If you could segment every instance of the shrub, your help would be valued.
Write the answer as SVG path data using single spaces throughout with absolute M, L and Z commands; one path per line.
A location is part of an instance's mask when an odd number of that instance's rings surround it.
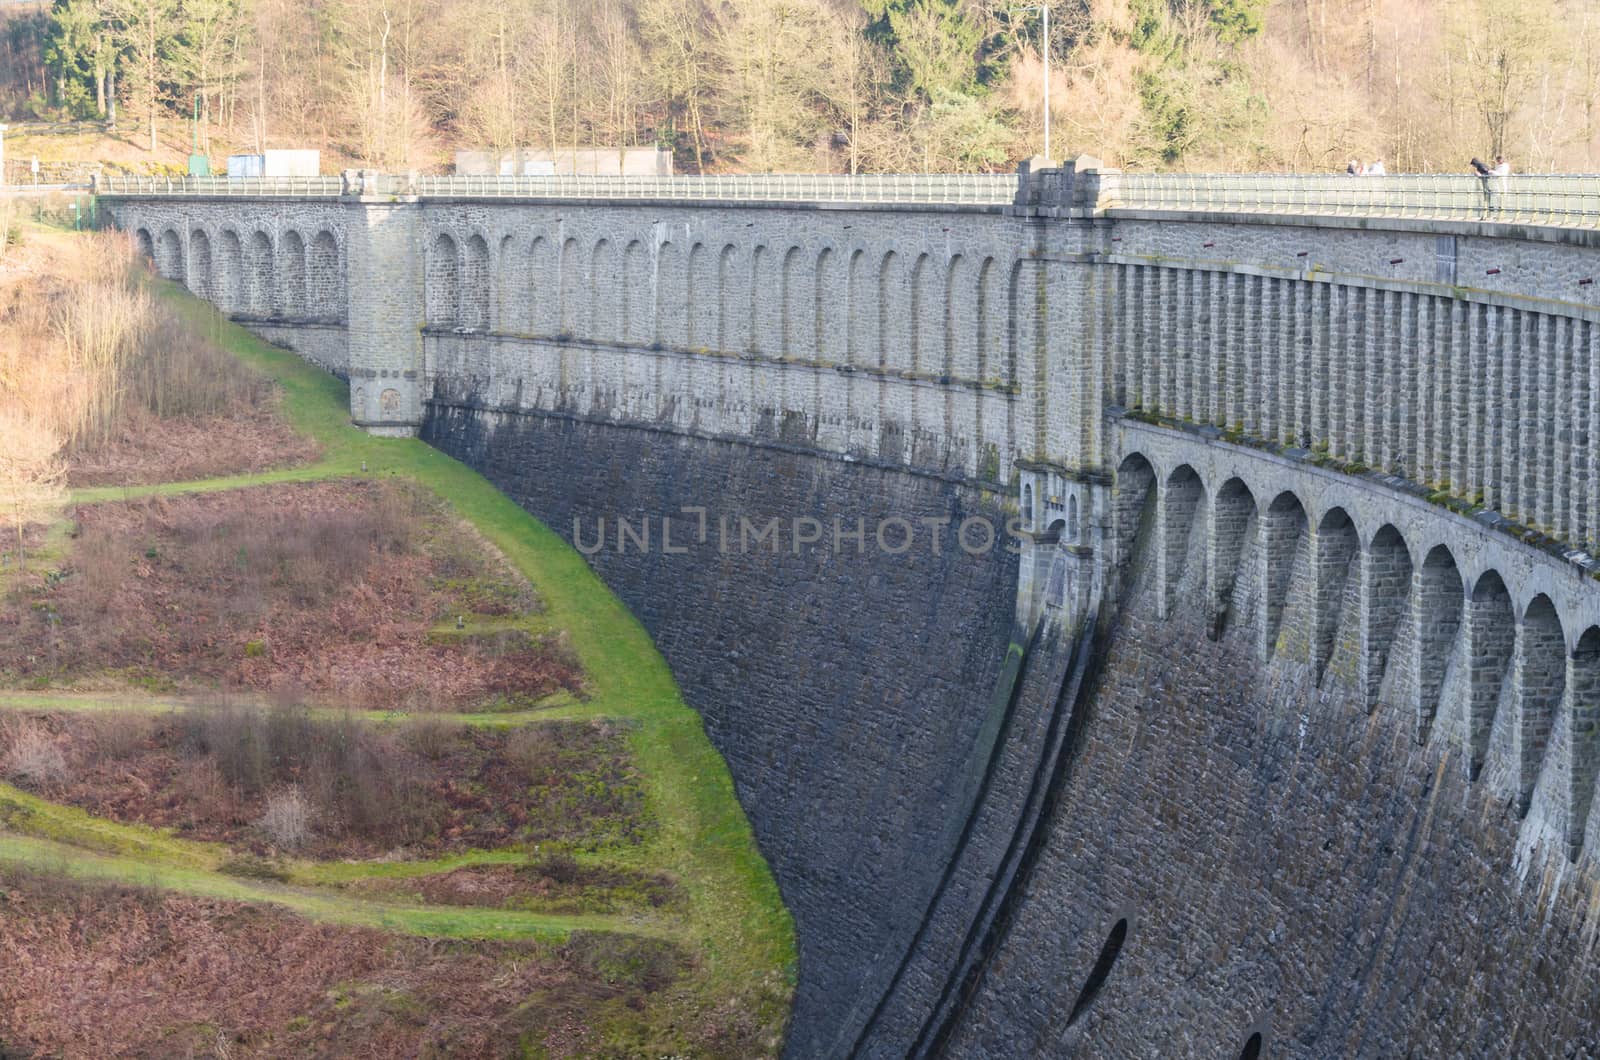
M 300 848 L 311 836 L 311 810 L 298 785 L 292 785 L 268 796 L 265 813 L 257 824 L 277 846 L 289 849 Z
M 65 784 L 68 774 L 64 753 L 47 732 L 35 725 L 24 723 L 10 728 L 8 735 L 9 748 L 4 761 L 4 774 L 12 780 L 34 787 L 47 787 Z

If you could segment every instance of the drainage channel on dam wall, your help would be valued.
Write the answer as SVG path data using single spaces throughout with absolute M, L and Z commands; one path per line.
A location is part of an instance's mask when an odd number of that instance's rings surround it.
M 1002 529 L 1009 515 L 995 497 L 967 484 L 765 445 L 699 438 L 545 413 L 502 413 L 475 408 L 468 395 L 436 395 L 422 436 L 482 473 L 518 503 L 588 552 L 605 520 L 606 540 L 588 559 L 649 630 L 730 767 L 740 797 L 796 922 L 801 962 L 787 1051 L 793 1057 L 836 1056 L 851 1052 L 905 963 L 980 801 L 992 801 L 1002 840 L 973 845 L 982 859 L 998 857 L 1017 820 L 1004 809 L 1026 794 L 1038 766 L 1024 755 L 998 782 L 989 780 L 999 750 L 1016 754 L 1002 737 L 1022 639 L 1014 629 L 1018 559 L 1003 544 L 976 556 L 946 539 L 936 552 L 926 531 L 898 555 L 880 550 L 872 528 L 898 518 L 927 531 L 922 520 L 984 518 Z M 969 924 L 948 912 L 939 928 L 930 972 L 892 993 L 922 1020 L 933 1010 Z M 759 527 L 776 516 L 784 536 L 777 550 L 720 537 L 717 522 L 743 516 Z M 1042 663 L 1057 673 L 1043 709 L 1031 702 L 1017 708 L 1033 729 L 1048 718 L 1060 682 L 1059 663 Z M 788 528 L 807 518 L 824 526 L 824 541 L 795 550 Z M 650 545 L 616 539 L 618 517 L 637 527 L 652 518 Z M 836 517 L 848 529 L 865 520 L 867 545 L 830 540 Z M 674 518 L 670 552 L 663 547 L 661 518 Z M 695 506 L 706 509 L 707 539 L 698 536 Z

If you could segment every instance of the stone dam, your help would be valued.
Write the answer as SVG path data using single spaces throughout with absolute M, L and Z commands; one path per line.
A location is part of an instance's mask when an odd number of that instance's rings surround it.
M 1407 1057 L 1600 1055 L 1595 949 L 1600 913 L 1600 592 L 1600 230 L 1589 190 L 1538 177 L 1512 188 L 1452 177 L 1358 181 L 1135 177 L 1080 163 L 997 178 L 756 178 L 554 181 L 393 177 L 362 170 L 304 183 L 104 181 L 98 203 L 158 268 L 265 337 L 350 380 L 351 418 L 376 433 L 420 435 L 474 468 L 577 545 L 649 629 L 733 772 L 739 796 L 796 921 L 801 960 L 786 1053 L 793 1057 Z

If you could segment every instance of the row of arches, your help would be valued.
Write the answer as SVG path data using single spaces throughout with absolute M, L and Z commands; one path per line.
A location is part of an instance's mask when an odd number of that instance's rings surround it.
M 1102 308 L 1101 383 L 1109 403 L 1234 430 L 1276 443 L 1324 448 L 1335 461 L 1364 465 L 1439 488 L 1574 543 L 1600 543 L 1600 460 L 1593 443 L 1600 438 L 1600 401 L 1593 382 L 1600 367 L 1600 324 L 1574 315 L 1381 286 L 1168 264 L 1107 263 Z
M 1492 563 L 1475 550 L 1471 563 L 1462 560 L 1468 545 L 1345 496 L 1284 485 L 1281 468 L 1270 469 L 1254 480 L 1236 466 L 1218 469 L 1170 455 L 1162 468 L 1154 454 L 1136 450 L 1123 457 L 1115 475 L 1111 508 L 1114 561 L 1124 592 L 1138 553 L 1152 566 L 1157 606 L 1165 616 L 1196 598 L 1214 632 L 1241 624 L 1264 660 L 1280 657 L 1310 665 L 1319 684 L 1335 678 L 1370 706 L 1386 703 L 1414 722 L 1417 740 L 1426 740 L 1437 723 L 1459 746 L 1474 779 L 1489 759 L 1497 731 L 1518 807 L 1526 814 L 1543 775 L 1564 811 L 1564 838 L 1574 859 L 1583 844 L 1600 764 L 1600 630 L 1588 614 L 1566 614 L 1547 581 L 1527 575 L 1521 563 Z
M 184 235 L 174 228 L 164 228 L 157 236 L 142 226 L 133 233 L 138 251 L 155 262 L 159 275 L 181 283 L 228 313 L 260 319 L 337 320 L 345 316 L 344 272 L 338 240 L 329 229 L 321 229 L 309 238 L 294 228 L 276 234 L 260 229 L 242 232 L 230 227 L 213 232 L 197 225 Z
M 426 320 L 430 326 L 465 332 L 495 332 L 613 343 L 758 354 L 971 381 L 1011 384 L 1016 381 L 1016 269 L 990 255 L 908 255 L 892 250 L 779 247 L 667 239 L 602 237 L 591 244 L 572 238 L 506 236 L 493 249 L 484 234 L 437 231 L 428 242 L 425 270 Z

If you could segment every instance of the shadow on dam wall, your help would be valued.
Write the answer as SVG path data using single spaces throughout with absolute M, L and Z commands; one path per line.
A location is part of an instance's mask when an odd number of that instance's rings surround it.
M 880 520 L 983 517 L 1003 528 L 1006 516 L 993 497 L 967 485 L 783 449 L 688 437 L 546 414 L 503 414 L 438 400 L 424 428 L 424 438 L 477 470 L 571 542 L 576 518 L 586 548 L 604 517 L 608 541 L 589 560 L 649 630 L 731 770 L 739 796 L 796 922 L 801 967 L 787 1050 L 795 1058 L 848 1054 L 903 964 L 942 883 L 991 764 L 1012 642 L 1018 559 L 1002 546 L 976 557 L 946 540 L 937 555 L 925 533 L 903 555 L 880 554 L 872 530 Z M 719 548 L 718 516 L 761 523 L 814 517 L 825 527 L 823 547 L 739 548 L 735 528 L 726 549 Z M 652 548 L 617 547 L 615 521 L 620 516 L 636 527 L 652 518 Z M 868 547 L 858 555 L 853 539 L 833 548 L 830 531 L 836 515 L 847 529 L 866 519 Z M 936 940 L 962 941 L 960 912 L 946 913 Z M 673 554 L 661 548 L 662 516 L 674 518 Z M 705 507 L 710 532 L 701 544 L 696 517 L 681 510 Z M 914 992 L 914 1004 L 931 1008 L 937 997 Z

